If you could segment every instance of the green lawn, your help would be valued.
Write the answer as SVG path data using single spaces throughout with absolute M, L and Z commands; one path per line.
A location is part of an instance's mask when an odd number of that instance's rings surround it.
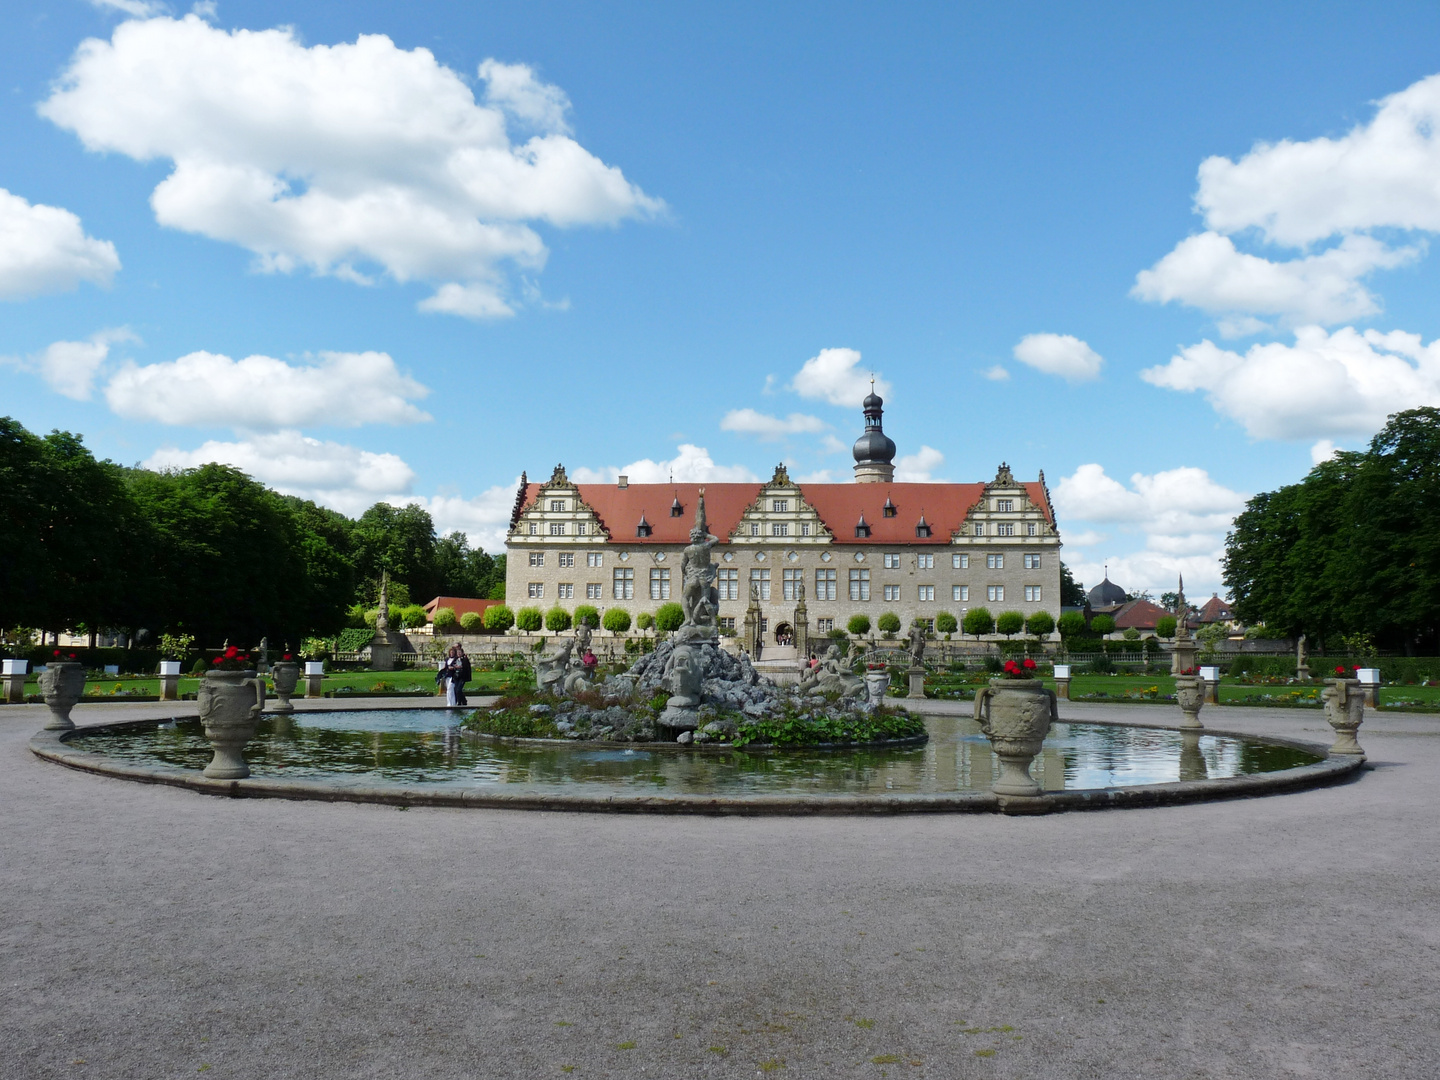
M 433 670 L 407 670 L 392 672 L 344 672 L 325 675 L 321 688 L 327 692 L 345 689 L 368 691 L 383 682 L 389 689 L 404 690 L 419 687 L 439 693 Z M 87 680 L 86 695 L 122 697 L 127 691 L 133 694 L 159 696 L 160 680 L 157 676 L 141 677 L 127 677 L 106 676 Z M 515 673 L 505 672 L 476 671 L 467 686 L 467 693 L 499 692 Z M 198 677 L 182 676 L 179 681 L 179 692 L 183 695 L 196 693 L 200 682 Z M 26 681 L 26 694 L 39 694 L 38 676 L 32 675 Z M 306 687 L 303 675 L 294 696 L 303 696 Z

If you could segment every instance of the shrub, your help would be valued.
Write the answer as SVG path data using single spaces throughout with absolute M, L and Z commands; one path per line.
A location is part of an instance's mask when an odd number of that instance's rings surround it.
M 569 613 L 557 605 L 549 610 L 545 616 L 545 627 L 551 631 L 558 633 L 569 629 L 571 625 L 571 617 Z
M 600 627 L 600 616 L 598 611 L 593 605 L 581 604 L 575 610 L 573 616 L 574 625 L 578 626 L 584 625 L 592 629 Z
M 427 624 L 428 618 L 422 605 L 409 605 L 400 609 L 400 614 L 399 624 L 405 629 L 413 629 L 423 627 Z
M 478 612 L 471 611 L 465 613 L 460 619 L 460 625 L 464 632 L 468 634 L 480 633 L 483 628 L 483 616 Z
M 888 638 L 892 636 L 901 629 L 901 622 L 898 616 L 892 612 L 886 612 L 881 614 L 876 624 L 881 633 Z
M 1048 612 L 1039 611 L 1032 614 L 1025 622 L 1025 629 L 1027 633 L 1038 638 L 1047 636 L 1055 630 L 1055 620 Z
M 525 633 L 534 633 L 539 631 L 544 623 L 544 617 L 538 608 L 531 606 L 527 606 L 516 612 L 516 626 Z
M 971 608 L 965 615 L 963 622 L 963 632 L 976 637 L 994 632 L 995 622 L 994 618 L 987 608 L 981 607 Z
M 870 618 L 863 614 L 857 614 L 850 617 L 846 628 L 849 634 L 858 637 L 862 637 L 870 632 L 871 626 Z
M 1131 627 L 1123 631 L 1123 637 L 1125 641 L 1131 642 L 1140 640 L 1140 633 L 1138 629 Z
M 1023 614 L 1017 611 L 1007 611 L 1000 614 L 995 621 L 995 628 L 997 632 L 1004 635 L 1008 638 L 1021 631 L 1024 627 L 1025 620 Z
M 207 669 L 207 663 L 203 657 L 196 660 L 192 666 L 191 675 L 203 675 Z
M 946 612 L 941 612 L 937 614 L 935 621 L 935 630 L 941 633 L 950 634 L 955 633 L 958 628 L 958 623 L 956 618 L 952 613 Z
M 373 626 L 373 622 L 367 623 L 367 613 L 364 604 L 358 602 L 347 607 L 345 622 L 345 627 L 353 629 L 362 629 L 369 625 Z
M 1175 616 L 1169 615 L 1160 617 L 1156 622 L 1155 632 L 1159 637 L 1168 639 L 1175 636 L 1177 629 L 1177 620 Z
M 1114 670 L 1114 663 L 1108 654 L 1102 652 L 1092 658 L 1089 665 L 1092 672 L 1098 674 L 1111 674 Z
M 433 625 L 436 631 L 453 632 L 459 623 L 456 613 L 452 607 L 441 607 L 436 610 L 433 621 Z
M 631 625 L 631 618 L 628 612 L 621 608 L 612 608 L 607 610 L 603 618 L 603 626 L 605 630 L 618 634 L 628 631 Z
M 1079 612 L 1068 612 L 1062 614 L 1057 623 L 1062 639 L 1068 640 L 1072 638 L 1086 636 L 1087 629 L 1083 614 Z
M 1115 630 L 1115 621 L 1110 615 L 1097 615 L 1092 618 L 1090 626 L 1091 631 L 1096 634 L 1102 636 L 1111 633 Z
M 509 607 L 502 604 L 489 607 L 484 611 L 483 623 L 486 630 L 503 633 L 514 626 L 516 618 L 514 613 Z
M 682 606 L 678 603 L 673 601 L 661 605 L 655 614 L 654 623 L 657 630 L 666 633 L 672 632 L 680 628 L 684 621 L 684 614 Z
M 636 628 L 643 632 L 652 628 L 655 624 L 655 617 L 651 614 L 647 612 L 642 612 L 637 615 L 635 621 Z

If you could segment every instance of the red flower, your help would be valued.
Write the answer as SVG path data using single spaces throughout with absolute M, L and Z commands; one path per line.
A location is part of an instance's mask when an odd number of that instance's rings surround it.
M 1343 677 L 1346 673 L 1346 668 L 1342 665 L 1337 665 L 1335 669 L 1335 674 Z
M 291 654 L 285 653 L 283 656 L 283 660 L 290 661 L 292 658 Z
M 77 658 L 77 656 L 74 652 L 69 654 L 69 659 L 73 660 Z
M 1028 670 L 1033 670 L 1036 666 L 1035 661 L 1031 658 L 1026 657 L 1023 662 L 1023 667 Z
M 57 649 L 53 651 L 53 656 L 58 657 L 61 655 L 60 651 Z
M 1361 670 L 1361 666 L 1357 664 L 1358 665 L 1353 665 L 1353 670 L 1357 672 Z
M 238 650 L 235 646 L 230 646 L 225 649 L 224 656 L 225 659 L 233 659 L 237 656 Z
M 217 656 L 213 661 L 213 663 L 219 665 L 222 661 L 222 657 Z

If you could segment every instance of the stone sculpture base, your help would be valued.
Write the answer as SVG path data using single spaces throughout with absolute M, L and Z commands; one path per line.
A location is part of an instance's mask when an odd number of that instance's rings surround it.
M 24 691 L 26 676 L 22 675 L 10 675 L 4 676 L 4 699 L 5 703 L 24 704 Z
M 1061 700 L 1070 700 L 1070 679 L 1056 679 L 1055 682 L 1057 698 Z
M 160 701 L 179 701 L 179 693 L 178 686 L 180 675 L 162 675 L 160 681 Z
M 319 698 L 323 697 L 323 675 L 305 675 L 306 687 L 306 692 L 305 696 L 308 698 Z
M 398 644 L 392 641 L 388 631 L 378 631 L 370 646 L 371 654 L 371 670 L 378 672 L 387 672 L 395 670 L 395 657 L 398 650 Z
M 913 666 L 907 670 L 909 688 L 908 699 L 918 699 L 923 700 L 925 696 L 925 671 L 923 667 Z

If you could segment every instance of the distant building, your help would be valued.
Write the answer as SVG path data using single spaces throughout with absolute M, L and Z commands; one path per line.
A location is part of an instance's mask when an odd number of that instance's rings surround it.
M 428 622 L 433 624 L 435 613 L 439 608 L 446 607 L 453 609 L 458 619 L 469 613 L 473 612 L 483 616 L 488 608 L 502 603 L 502 601 L 469 597 L 437 596 L 423 606 Z

